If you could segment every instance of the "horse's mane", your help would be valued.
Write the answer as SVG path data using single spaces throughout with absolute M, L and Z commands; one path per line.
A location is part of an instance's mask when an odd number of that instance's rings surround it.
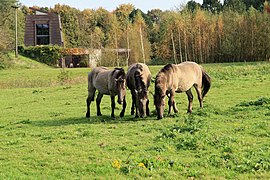
M 169 74 L 167 73 L 173 70 L 173 66 L 172 64 L 168 64 L 164 66 L 158 73 L 156 77 L 155 84 L 156 85 L 162 82 L 163 79 L 166 78 L 166 74 Z
M 158 73 L 156 77 L 155 84 L 155 91 L 161 91 L 161 90 L 163 86 L 165 82 L 166 83 L 167 76 L 170 76 L 171 73 L 169 73 L 173 71 L 173 64 L 168 64 L 164 66 Z M 162 93 L 160 92 L 154 92 L 157 93 Z
M 142 74 L 138 71 L 137 70 L 134 74 L 135 78 L 134 76 L 135 80 L 135 85 L 136 87 L 134 88 L 139 89 L 141 88 L 142 90 L 146 90 L 147 89 L 144 80 L 143 82 Z
M 165 73 L 171 70 L 172 68 L 173 70 L 173 65 L 172 64 L 168 64 L 166 65 L 159 71 Z
M 117 71 L 118 71 L 115 77 L 117 79 L 120 77 L 125 77 L 126 73 L 125 75 L 125 72 L 123 68 L 114 68 L 113 73 L 111 74 L 113 74 Z

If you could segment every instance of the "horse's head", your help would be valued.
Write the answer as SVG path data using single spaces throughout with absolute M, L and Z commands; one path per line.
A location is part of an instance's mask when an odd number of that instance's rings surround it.
M 139 110 L 139 113 L 140 117 L 145 117 L 146 115 L 146 111 L 149 100 L 148 102 L 148 90 L 146 89 L 138 89 L 140 90 L 135 90 L 136 96 L 136 103 Z
M 162 119 L 163 117 L 165 105 L 165 97 L 166 95 L 164 90 L 163 90 L 159 87 L 155 87 L 154 102 L 156 108 L 157 116 L 158 119 Z
M 123 104 L 125 96 L 126 96 L 126 82 L 125 73 L 123 69 L 121 67 L 121 69 L 119 73 L 119 74 L 115 80 L 115 89 L 117 93 L 118 97 L 117 103 L 118 102 L 119 104 Z

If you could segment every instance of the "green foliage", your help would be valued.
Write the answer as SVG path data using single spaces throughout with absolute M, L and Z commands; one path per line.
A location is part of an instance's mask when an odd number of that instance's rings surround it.
M 0 51 L 0 71 L 2 69 L 6 69 L 10 67 L 11 65 L 11 58 L 6 54 L 2 54 Z
M 55 45 L 54 46 L 50 45 L 44 45 L 40 46 L 36 46 L 22 47 L 20 49 L 20 53 L 28 57 L 36 60 L 39 62 L 52 66 L 56 66 L 63 55 L 62 52 L 62 47 Z
M 61 70 L 60 68 L 60 72 L 57 77 L 57 78 L 59 82 L 59 83 L 63 85 L 68 83 L 70 81 L 71 77 L 70 72 L 65 70 L 63 67 Z
M 194 1 L 190 1 L 184 6 L 178 9 L 164 12 L 158 9 L 149 10 L 146 15 L 140 9 L 136 9 L 132 4 L 123 4 L 118 7 L 112 13 L 103 8 L 79 10 L 66 5 L 57 4 L 49 11 L 58 13 L 61 17 L 62 26 L 64 39 L 66 47 L 79 47 L 91 49 L 102 49 L 104 58 L 99 65 L 114 66 L 130 64 L 136 62 L 148 62 L 151 64 L 164 64 L 174 62 L 178 63 L 187 60 L 201 63 L 224 62 L 232 62 L 255 61 L 269 60 L 270 54 L 269 48 L 270 40 L 270 17 L 268 11 L 268 4 L 260 1 L 226 0 L 222 6 L 221 1 L 215 0 L 205 0 L 202 5 Z M 12 47 L 13 39 L 12 32 L 15 26 L 9 21 L 4 28 L 0 26 L 0 34 L 9 34 L 0 40 L 0 50 Z M 19 29 L 24 29 L 24 13 L 28 13 L 28 9 L 22 6 L 19 12 Z M 115 51 L 117 49 L 131 49 L 130 53 L 119 52 Z M 18 40 L 21 45 L 23 40 L 22 38 Z M 8 14 L 10 19 L 12 19 L 12 14 Z M 20 30 L 20 34 L 23 34 L 23 30 Z M 107 53 L 108 50 L 112 52 Z
M 246 102 L 242 102 L 237 106 L 247 106 L 245 107 L 252 106 L 261 106 L 270 104 L 270 98 L 262 97 L 263 98 L 259 98 L 258 100 Z
M 65 46 L 70 48 L 73 47 L 75 47 L 74 48 L 79 46 L 82 39 L 80 39 L 80 30 L 79 26 L 78 17 L 80 11 L 78 9 L 70 7 L 71 6 L 65 5 L 56 4 L 54 8 L 52 11 L 57 13 L 60 15 L 61 19 L 61 23 L 63 27 L 64 38 Z

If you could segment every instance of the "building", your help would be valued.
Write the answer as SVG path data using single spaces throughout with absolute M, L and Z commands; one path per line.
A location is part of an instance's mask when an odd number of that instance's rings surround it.
M 25 46 L 47 45 L 51 44 L 54 45 L 64 46 L 64 44 L 62 36 L 62 29 L 61 24 L 60 17 L 57 13 L 52 13 L 38 9 L 30 7 L 29 9 L 31 9 L 34 13 L 35 14 L 28 15 L 26 16 L 25 29 L 25 35 L 24 40 Z
M 61 20 L 59 15 L 56 13 L 49 12 L 35 8 L 29 7 L 34 13 L 26 16 L 25 27 L 25 31 L 24 42 L 25 46 L 49 45 L 58 45 L 64 47 L 64 42 L 62 34 Z M 59 60 L 58 66 L 63 67 L 79 67 L 84 66 L 95 67 L 101 61 L 102 53 L 108 51 L 115 52 L 118 54 L 128 53 L 131 51 L 127 49 L 96 49 L 74 48 L 64 48 L 65 53 L 65 57 Z M 83 63 L 82 59 L 86 59 L 87 63 Z

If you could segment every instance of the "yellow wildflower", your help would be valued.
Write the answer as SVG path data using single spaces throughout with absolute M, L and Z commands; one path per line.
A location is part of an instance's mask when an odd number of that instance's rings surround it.
M 112 166 L 115 168 L 120 169 L 121 167 L 121 163 L 117 160 L 115 160 L 112 162 Z
M 146 168 L 144 164 L 145 163 L 140 163 L 139 162 L 138 167 Z

